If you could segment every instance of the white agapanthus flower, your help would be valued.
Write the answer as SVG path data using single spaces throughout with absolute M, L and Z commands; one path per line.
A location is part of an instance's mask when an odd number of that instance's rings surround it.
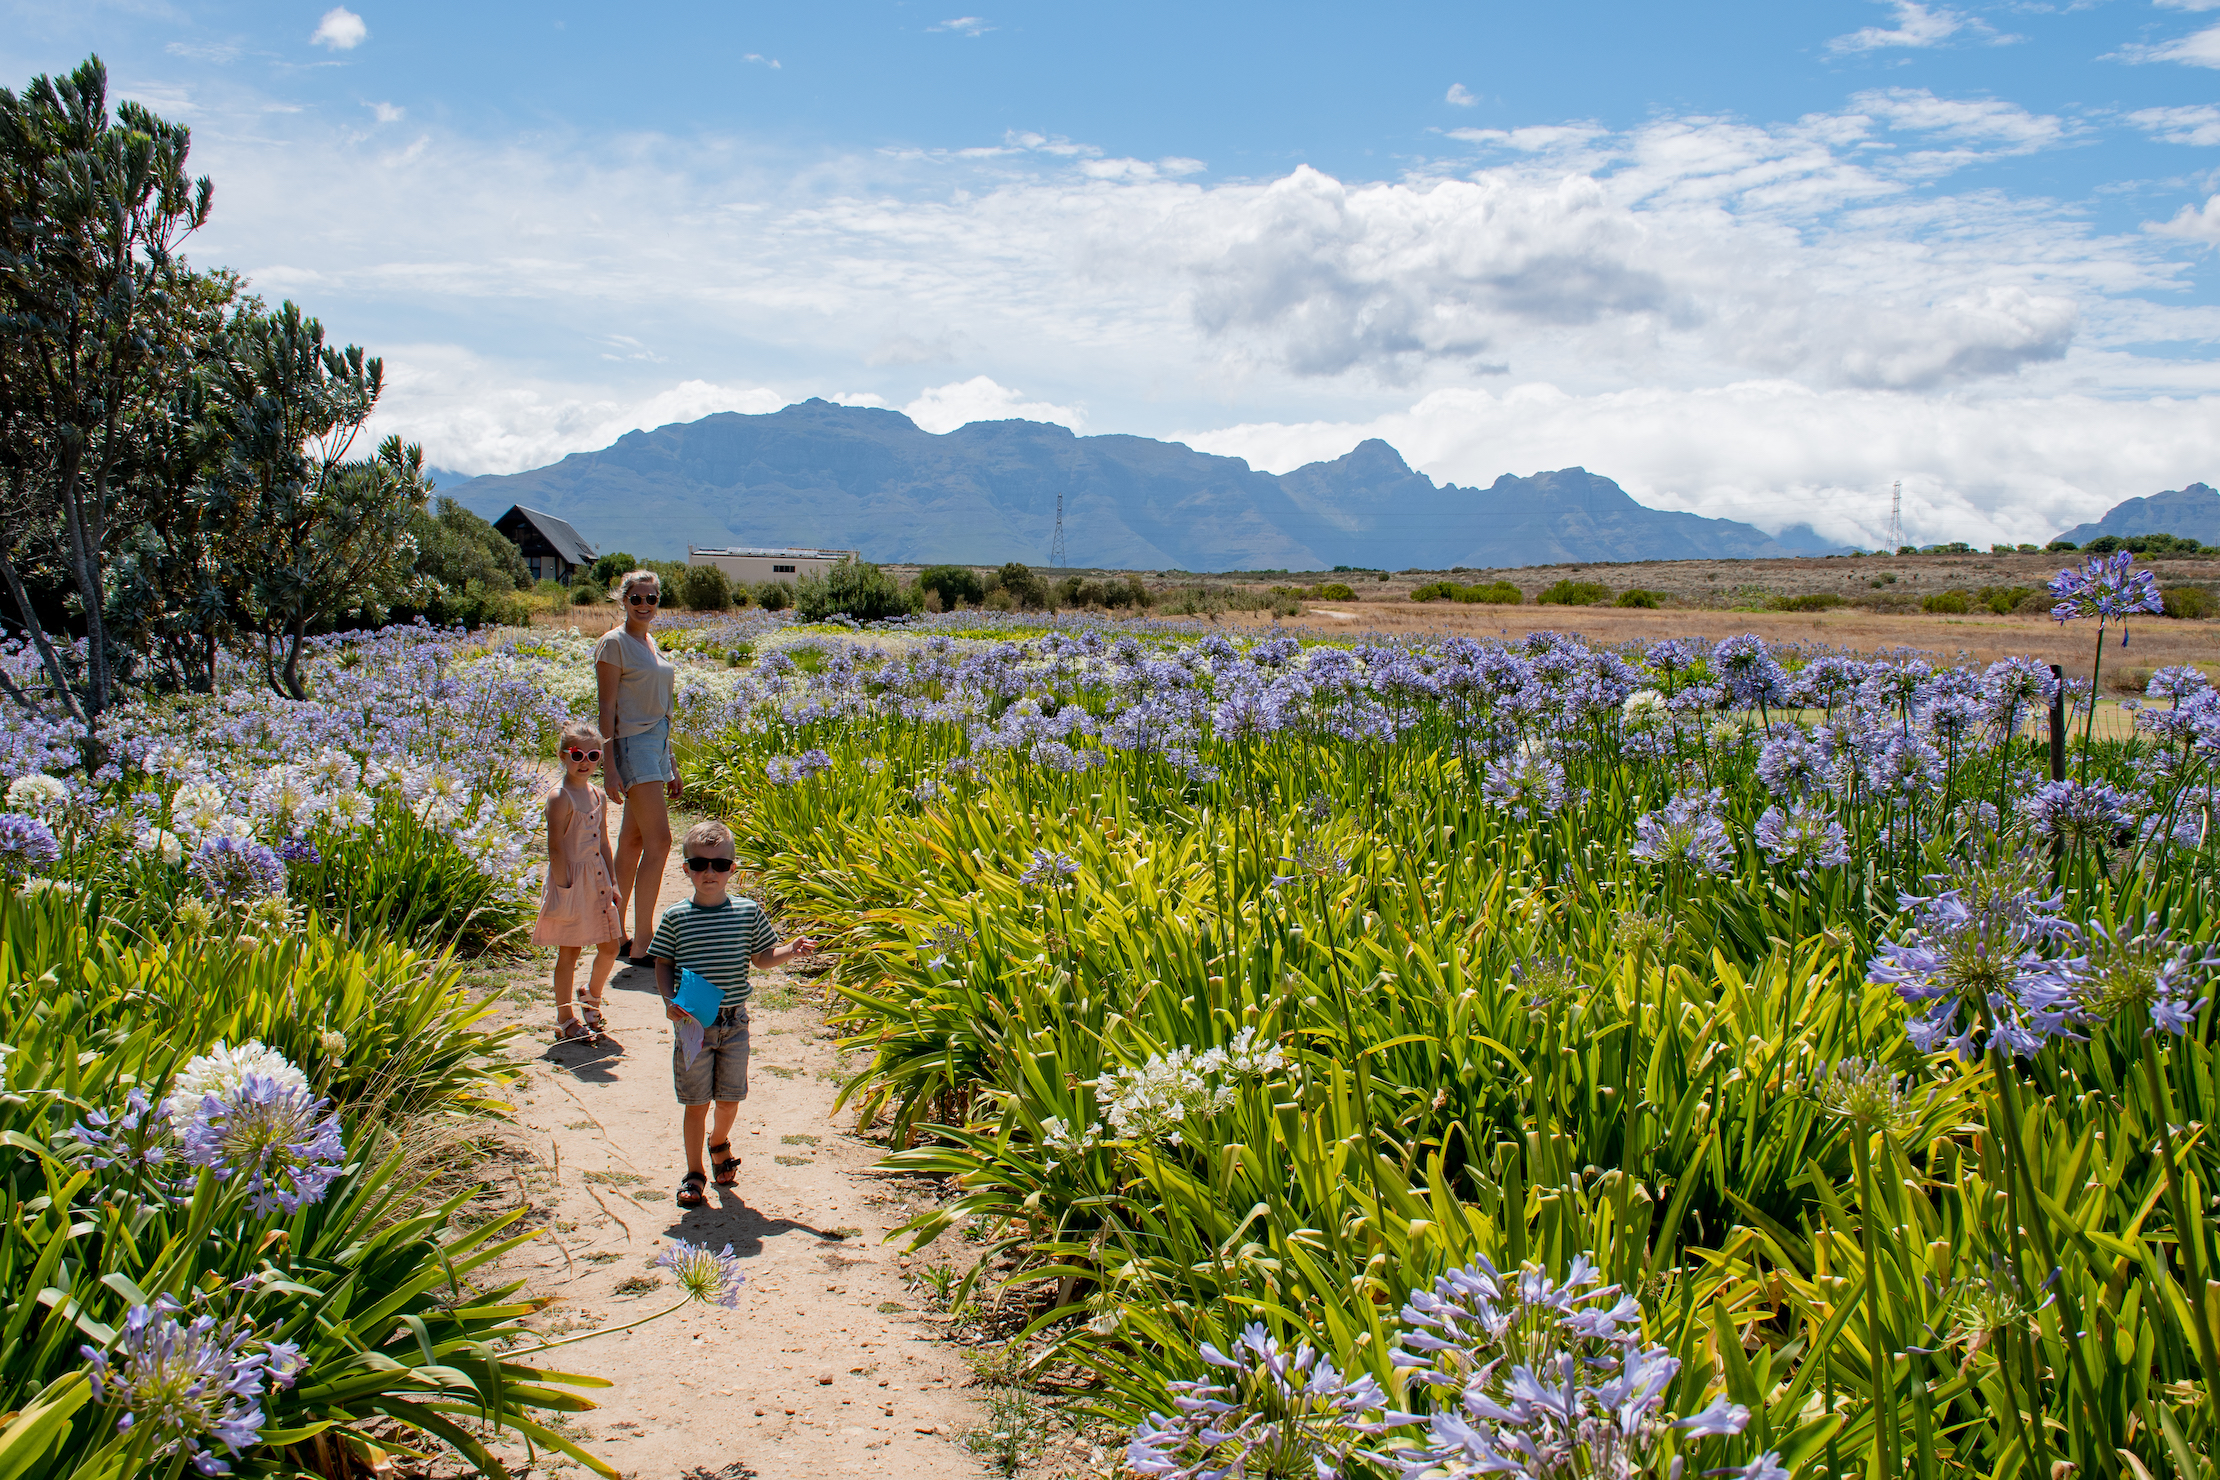
M 1230 1043 L 1201 1052 L 1183 1045 L 1167 1055 L 1152 1055 L 1142 1066 L 1116 1068 L 1096 1082 L 1097 1093 L 1107 1101 L 1106 1118 L 1112 1132 L 1120 1138 L 1148 1142 L 1163 1140 L 1179 1145 L 1185 1123 L 1224 1110 L 1232 1104 L 1239 1080 L 1263 1077 L 1286 1062 L 1276 1043 L 1268 1039 L 1258 1042 L 1254 1028 L 1244 1028 Z
M 171 824 L 188 836 L 196 836 L 213 826 L 226 812 L 226 800 L 220 788 L 209 782 L 201 781 L 181 785 L 171 799 Z
M 1622 706 L 1623 716 L 1629 721 L 1638 722 L 1661 718 L 1667 713 L 1668 705 L 1662 693 L 1653 689 L 1639 689 L 1628 695 Z
M 332 822 L 346 829 L 358 829 L 369 824 L 374 817 L 376 804 L 373 798 L 360 790 L 348 789 L 331 793 L 323 801 L 323 811 Z
M 176 1075 L 166 1106 L 173 1124 L 188 1122 L 209 1093 L 225 1099 L 252 1073 L 268 1076 L 284 1090 L 308 1091 L 307 1077 L 280 1053 L 255 1039 L 231 1048 L 219 1039 L 207 1052 L 189 1059 Z
M 303 768 L 308 779 L 330 792 L 351 792 L 360 783 L 361 771 L 353 759 L 343 751 L 326 747 Z
M 216 817 L 200 829 L 205 837 L 226 837 L 241 841 L 252 840 L 255 836 L 254 824 L 249 820 L 235 815 L 224 814 Z
M 146 829 L 139 838 L 139 844 L 145 851 L 156 853 L 165 864 L 175 866 L 183 861 L 185 851 L 183 841 L 173 832 L 158 827 Z
M 18 777 L 9 784 L 6 791 L 7 810 L 21 813 L 41 815 L 65 803 L 71 795 L 68 786 L 58 778 L 35 772 Z

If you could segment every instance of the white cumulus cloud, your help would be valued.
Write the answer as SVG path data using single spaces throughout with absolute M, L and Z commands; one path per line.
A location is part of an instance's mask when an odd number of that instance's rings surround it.
M 1024 399 L 1023 391 L 1003 386 L 983 374 L 964 381 L 927 389 L 900 409 L 927 432 L 944 433 L 971 422 L 1018 419 L 1057 423 L 1077 432 L 1084 430 L 1086 417 L 1083 409 Z
M 2220 108 L 2212 105 L 2186 105 L 2137 110 L 2124 115 L 2126 122 L 2144 130 L 2164 142 L 2196 146 L 2220 145 Z
M 405 109 L 389 102 L 371 102 L 363 104 L 372 110 L 376 122 L 382 125 L 401 121 L 405 116 Z
M 1403 410 L 1358 423 L 1254 424 L 1181 435 L 1188 444 L 1275 472 L 1343 454 L 1365 437 L 1381 436 L 1436 480 L 1484 486 L 1498 476 L 1580 465 L 1609 475 L 1645 504 L 1749 521 L 1771 531 L 1807 521 L 1828 538 L 1873 549 L 1885 529 L 1890 483 L 1904 481 L 1907 527 L 1919 541 L 2035 542 L 2100 513 L 2122 498 L 2210 479 L 2220 464 L 2220 393 L 2177 406 L 2119 402 L 2090 397 L 1932 398 L 1885 391 L 1820 391 L 1785 381 L 1755 381 L 1701 390 L 1635 389 L 1579 396 L 1549 385 L 1438 391 Z
M 2202 207 L 2183 205 L 2174 217 L 2164 222 L 2146 223 L 2145 230 L 2155 235 L 2208 245 L 2220 245 L 2220 195 L 2208 198 Z
M 324 13 L 317 27 L 309 39 L 311 44 L 324 46 L 333 51 L 352 50 L 368 37 L 368 29 L 362 17 L 343 6 L 337 6 Z
M 1446 92 L 1445 101 L 1451 105 L 1470 108 L 1477 105 L 1480 100 L 1478 96 L 1470 92 L 1460 83 L 1453 83 Z
M 1941 7 L 1930 7 L 1913 0 L 1891 0 L 1895 23 L 1892 27 L 1869 26 L 1828 41 L 1828 49 L 1839 54 L 1864 52 L 1888 48 L 1926 48 L 1940 45 L 1976 23 L 1958 12 Z
M 995 29 L 982 18 L 974 16 L 965 16 L 945 20 L 927 29 L 931 31 L 952 32 L 974 37 Z
M 2156 45 L 2132 45 L 2123 47 L 2113 55 L 2114 59 L 2136 63 L 2169 62 L 2220 69 L 2220 25 L 2199 32 Z

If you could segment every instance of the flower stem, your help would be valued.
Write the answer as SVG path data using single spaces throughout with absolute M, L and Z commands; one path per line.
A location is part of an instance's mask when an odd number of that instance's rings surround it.
M 602 1328 L 502 1354 L 504 1360 L 514 1357 L 530 1356 L 601 1336 L 621 1333 L 673 1313 L 690 1302 L 694 1297 L 688 1296 L 668 1307 L 619 1326 Z

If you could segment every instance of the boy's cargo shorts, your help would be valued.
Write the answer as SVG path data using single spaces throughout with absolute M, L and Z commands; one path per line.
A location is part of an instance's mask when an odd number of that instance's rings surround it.
M 743 1007 L 733 1019 L 721 1014 L 718 1022 L 704 1030 L 702 1047 L 689 1066 L 682 1061 L 683 1049 L 674 1041 L 672 1065 L 677 1099 L 682 1106 L 745 1100 L 748 1093 L 747 1073 L 750 1047 L 749 1019 Z

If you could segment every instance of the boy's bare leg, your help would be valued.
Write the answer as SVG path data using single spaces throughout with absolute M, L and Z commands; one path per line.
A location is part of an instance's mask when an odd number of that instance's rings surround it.
M 704 1132 L 709 1120 L 710 1105 L 706 1104 L 684 1106 L 683 1136 L 689 1171 L 707 1175 L 703 1158 Z M 720 1104 L 718 1108 L 722 1116 L 726 1106 Z M 729 1117 L 724 1117 L 729 1129 Z M 731 1108 L 737 1110 L 737 1102 Z
M 717 1101 L 715 1105 L 714 1123 L 706 1144 L 713 1146 L 727 1144 L 740 1107 L 739 1101 Z

